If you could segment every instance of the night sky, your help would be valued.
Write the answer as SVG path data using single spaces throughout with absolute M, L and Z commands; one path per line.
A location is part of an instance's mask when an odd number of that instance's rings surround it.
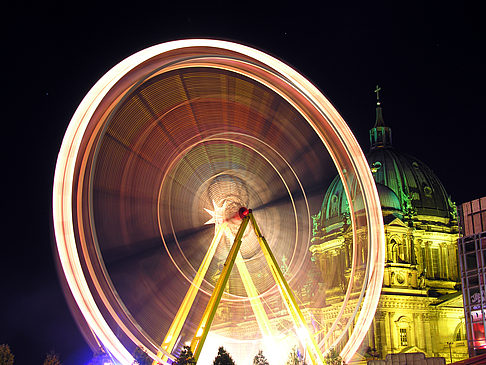
M 195 37 L 213 38 L 235 41 L 265 51 L 291 65 L 314 83 L 335 106 L 352 129 L 366 153 L 369 147 L 368 130 L 373 126 L 375 115 L 375 85 L 380 84 L 385 123 L 393 129 L 394 147 L 423 161 L 435 172 L 454 201 L 459 204 L 486 195 L 483 182 L 485 133 L 484 101 L 486 97 L 485 56 L 486 33 L 479 9 L 466 5 L 444 6 L 443 2 L 428 2 L 429 5 L 407 3 L 405 7 L 385 5 L 321 6 L 296 2 L 275 10 L 258 2 L 232 5 L 222 2 L 200 3 L 179 8 L 136 2 L 125 8 L 121 2 L 114 8 L 96 6 L 79 8 L 43 3 L 32 8 L 24 4 L 3 8 L 2 31 L 2 58 L 8 62 L 3 72 L 2 109 L 7 112 L 2 116 L 4 209 L 0 261 L 0 343 L 9 343 L 16 356 L 16 364 L 41 363 L 46 353 L 54 349 L 66 364 L 84 364 L 92 356 L 70 313 L 58 281 L 52 251 L 51 193 L 55 163 L 62 138 L 73 113 L 91 86 L 107 71 L 122 59 L 146 47 L 171 40 Z

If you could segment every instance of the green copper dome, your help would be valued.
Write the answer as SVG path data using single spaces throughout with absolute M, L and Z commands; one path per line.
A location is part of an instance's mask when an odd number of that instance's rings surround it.
M 349 212 L 348 203 L 341 180 L 338 175 L 332 182 L 325 195 L 321 209 L 321 225 L 328 226 L 329 224 L 340 223 L 348 216 Z M 376 185 L 380 200 L 382 210 L 400 213 L 402 210 L 399 198 L 391 189 L 384 185 L 377 183 Z M 361 195 L 360 195 L 355 199 L 356 211 L 364 210 L 364 207 Z
M 455 216 L 454 206 L 440 181 L 430 168 L 416 158 L 396 151 L 392 146 L 391 129 L 384 124 L 381 105 L 378 101 L 375 126 L 370 130 L 370 138 L 371 150 L 366 156 L 375 181 L 383 212 L 388 211 L 399 217 L 410 217 L 423 216 L 443 218 L 451 218 Z M 325 195 L 319 216 L 320 225 L 330 227 L 343 222 L 349 213 L 349 208 L 340 178 L 337 176 L 332 182 Z M 363 206 L 359 196 L 355 202 L 357 212 Z
M 450 201 L 444 187 L 432 170 L 416 158 L 398 152 L 391 148 L 377 148 L 371 150 L 367 157 L 375 182 L 387 186 L 398 196 L 404 215 L 426 215 L 445 218 L 450 217 Z

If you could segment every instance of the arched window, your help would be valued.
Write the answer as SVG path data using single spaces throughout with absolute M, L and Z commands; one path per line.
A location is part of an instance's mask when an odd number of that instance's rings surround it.
M 454 333 L 453 341 L 462 341 L 466 339 L 465 328 L 464 322 L 460 322 L 457 326 Z
M 398 246 L 397 242 L 393 239 L 390 241 L 391 253 L 391 261 L 395 263 L 399 262 L 398 261 Z
M 411 346 L 413 345 L 412 330 L 411 325 L 412 327 L 412 321 L 408 318 L 406 316 L 402 316 L 395 322 L 396 324 L 397 331 L 398 337 L 398 345 L 401 347 L 406 347 Z
M 391 239 L 390 243 L 391 253 L 391 261 L 395 263 L 400 263 L 405 262 L 405 248 L 403 244 L 394 239 Z

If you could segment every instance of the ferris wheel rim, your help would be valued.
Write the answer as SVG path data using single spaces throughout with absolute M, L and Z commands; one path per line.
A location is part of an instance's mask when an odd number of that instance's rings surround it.
M 344 128 L 337 132 L 345 146 L 348 142 L 351 152 L 358 154 L 351 157 L 351 161 L 357 160 L 358 169 L 363 175 L 365 182 L 361 182 L 367 188 L 363 190 L 365 207 L 373 213 L 379 205 L 379 200 L 370 172 L 362 170 L 366 161 L 354 138 L 334 109 L 313 85 L 288 66 L 263 52 L 231 42 L 202 39 L 176 41 L 160 44 L 139 52 L 119 63 L 96 83 L 83 100 L 73 117 L 63 140 L 56 167 L 53 194 L 53 211 L 54 227 L 58 250 L 62 266 L 71 291 L 88 324 L 94 328 L 96 334 L 112 354 L 124 361 L 130 361 L 131 356 L 123 347 L 112 333 L 93 300 L 86 296 L 89 291 L 85 280 L 79 275 L 81 265 L 79 256 L 74 247 L 74 228 L 71 197 L 73 193 L 73 179 L 77 154 L 88 123 L 105 97 L 123 77 L 143 63 L 171 51 L 194 47 L 210 47 L 215 49 L 228 50 L 255 59 L 259 67 L 266 66 L 281 75 L 285 82 L 291 83 L 315 105 L 324 105 L 330 109 L 337 122 L 335 128 Z M 381 265 L 383 254 L 384 237 L 381 237 L 380 228 L 383 224 L 380 210 L 379 217 L 374 214 L 367 226 L 376 225 L 377 232 L 369 231 L 373 237 L 369 239 L 371 247 L 369 257 L 373 256 L 376 265 L 372 267 L 366 288 L 373 294 L 368 295 L 368 290 L 364 299 L 369 311 L 374 313 L 377 303 L 373 299 L 381 289 L 383 271 Z M 365 327 L 368 319 L 358 319 Z M 353 349 L 344 354 L 348 358 Z M 327 120 L 332 124 L 333 120 Z

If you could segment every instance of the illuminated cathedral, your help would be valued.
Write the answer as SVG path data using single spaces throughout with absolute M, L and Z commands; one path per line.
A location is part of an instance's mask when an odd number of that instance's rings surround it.
M 356 359 L 358 362 L 376 358 L 385 358 L 387 354 L 422 352 L 431 357 L 441 356 L 455 361 L 469 357 L 465 335 L 464 312 L 458 265 L 457 249 L 458 229 L 456 207 L 447 194 L 442 184 L 430 168 L 414 157 L 393 149 L 391 128 L 385 125 L 377 87 L 376 123 L 370 131 L 370 150 L 367 157 L 378 191 L 383 214 L 386 240 L 386 256 L 383 286 L 380 300 L 372 325 Z M 325 323 L 330 323 L 340 307 L 351 269 L 352 230 L 347 199 L 339 176 L 333 180 L 326 193 L 320 211 L 313 217 L 314 225 L 310 250 L 323 278 L 327 278 L 323 285 L 326 301 L 322 309 L 313 312 Z

